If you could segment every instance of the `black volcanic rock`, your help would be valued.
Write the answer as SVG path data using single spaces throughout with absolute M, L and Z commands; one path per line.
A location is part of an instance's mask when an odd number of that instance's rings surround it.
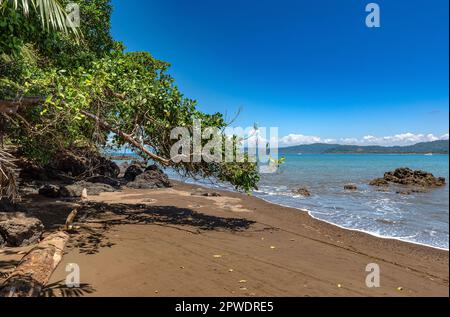
M 43 233 L 44 227 L 42 223 L 39 219 L 30 217 L 26 217 L 22 215 L 8 215 L 0 213 L 0 246 L 5 245 L 11 247 L 16 247 L 25 246 L 36 243 L 39 239 Z
M 309 190 L 305 187 L 300 187 L 298 188 L 294 190 L 293 189 L 293 193 L 306 197 L 312 196 L 311 195 L 311 194 Z
M 409 168 L 399 168 L 393 171 L 387 172 L 384 175 L 384 179 L 389 182 L 397 184 L 406 185 L 412 185 L 426 187 L 439 187 L 445 185 L 445 178 L 441 177 L 436 177 L 432 174 L 421 170 L 413 170 Z
M 347 183 L 349 184 L 345 184 L 344 187 L 345 190 L 357 190 L 357 185 L 353 183 Z
M 389 185 L 388 181 L 387 181 L 383 178 L 377 178 L 370 181 L 369 185 L 374 186 L 387 186 Z
M 130 182 L 134 181 L 137 176 L 143 173 L 143 169 L 137 164 L 133 164 L 129 166 L 128 166 L 126 170 L 125 169 L 124 177 L 123 177 L 126 181 Z
M 126 184 L 127 187 L 138 189 L 147 189 L 162 188 L 171 187 L 172 185 L 167 175 L 158 168 L 151 168 L 136 176 L 134 180 Z
M 394 184 L 412 186 L 427 188 L 439 187 L 445 185 L 445 178 L 441 177 L 436 177 L 431 173 L 420 170 L 413 170 L 406 167 L 401 167 L 403 168 L 398 168 L 393 171 L 391 171 L 384 173 L 384 177 L 375 179 L 370 182 L 369 185 L 376 186 L 386 186 L 389 184 Z

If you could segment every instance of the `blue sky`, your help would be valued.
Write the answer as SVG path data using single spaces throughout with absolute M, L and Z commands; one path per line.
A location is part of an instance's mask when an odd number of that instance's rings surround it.
M 286 145 L 318 141 L 348 143 L 389 144 L 403 144 L 448 137 L 448 87 L 449 81 L 448 0 L 391 0 L 377 1 L 381 10 L 381 28 L 367 28 L 365 6 L 372 1 L 320 0 L 313 1 L 287 0 L 113 0 L 112 32 L 115 39 L 123 41 L 129 51 L 149 51 L 153 56 L 171 63 L 170 73 L 175 77 L 177 84 L 187 97 L 198 100 L 200 109 L 207 112 L 224 112 L 231 118 L 241 106 L 242 110 L 234 125 L 246 127 L 256 122 L 261 126 L 279 126 L 279 134 Z

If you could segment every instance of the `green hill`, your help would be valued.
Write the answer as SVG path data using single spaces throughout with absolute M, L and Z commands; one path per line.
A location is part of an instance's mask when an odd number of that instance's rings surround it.
M 306 154 L 330 154 L 334 153 L 337 154 L 354 153 L 391 154 L 425 154 L 429 153 L 438 154 L 449 154 L 449 140 L 437 140 L 439 141 L 423 142 L 407 146 L 391 146 L 387 147 L 383 146 L 370 146 L 348 145 L 330 144 L 318 143 L 305 145 L 301 145 L 282 148 L 278 149 L 280 153 L 289 154 L 295 154 L 299 153 Z

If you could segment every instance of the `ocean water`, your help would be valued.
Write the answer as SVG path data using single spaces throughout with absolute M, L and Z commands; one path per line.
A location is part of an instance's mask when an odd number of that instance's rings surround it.
M 409 167 L 413 169 L 421 169 L 443 177 L 449 180 L 449 155 L 413 155 L 349 154 L 313 154 L 295 155 L 285 155 L 286 161 L 275 174 L 263 174 L 258 191 L 253 192 L 255 196 L 273 203 L 305 210 L 313 217 L 348 229 L 359 230 L 378 236 L 397 239 L 444 249 L 449 249 L 449 185 L 434 189 L 426 193 L 414 193 L 410 195 L 399 195 L 394 188 L 387 192 L 377 191 L 376 187 L 369 186 L 368 182 L 374 178 L 383 176 L 384 172 L 400 167 Z M 170 177 L 192 183 L 195 183 L 232 190 L 229 186 L 216 184 L 203 180 L 183 179 L 175 173 L 168 171 Z M 312 192 L 310 197 L 295 195 L 292 190 L 305 185 Z M 355 183 L 359 188 L 355 191 L 344 191 L 345 183 Z

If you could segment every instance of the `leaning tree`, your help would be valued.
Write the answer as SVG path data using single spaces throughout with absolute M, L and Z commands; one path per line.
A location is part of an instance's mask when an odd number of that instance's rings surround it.
M 169 64 L 156 59 L 146 52 L 126 52 L 122 44 L 113 40 L 109 32 L 111 8 L 108 0 L 76 0 L 81 9 L 81 26 L 76 31 L 69 27 L 60 25 L 51 9 L 63 8 L 68 1 L 37 1 L 32 0 L 12 1 L 0 0 L 0 103 L 1 131 L 6 144 L 19 148 L 24 156 L 40 164 L 48 162 L 56 151 L 75 146 L 88 146 L 100 149 L 109 145 L 120 146 L 127 144 L 143 157 L 164 166 L 169 166 L 186 175 L 209 177 L 232 183 L 237 189 L 249 191 L 255 188 L 259 179 L 256 166 L 245 153 L 241 162 L 174 162 L 170 156 L 170 149 L 177 140 L 169 137 L 173 127 L 185 127 L 192 132 L 194 120 L 201 120 L 202 127 L 214 127 L 222 131 L 228 125 L 221 113 L 207 114 L 197 110 L 195 101 L 183 96 L 168 73 Z M 13 185 L 13 163 L 10 156 L 3 149 L 0 153 L 0 165 L 3 177 L 10 180 L 2 185 Z M 43 3 L 55 4 L 44 11 Z M 1 195 L 5 194 L 8 187 L 2 186 Z M 226 149 L 220 147 L 221 156 Z M 228 139 L 221 131 L 221 138 Z M 232 138 L 233 142 L 238 142 L 238 138 Z

